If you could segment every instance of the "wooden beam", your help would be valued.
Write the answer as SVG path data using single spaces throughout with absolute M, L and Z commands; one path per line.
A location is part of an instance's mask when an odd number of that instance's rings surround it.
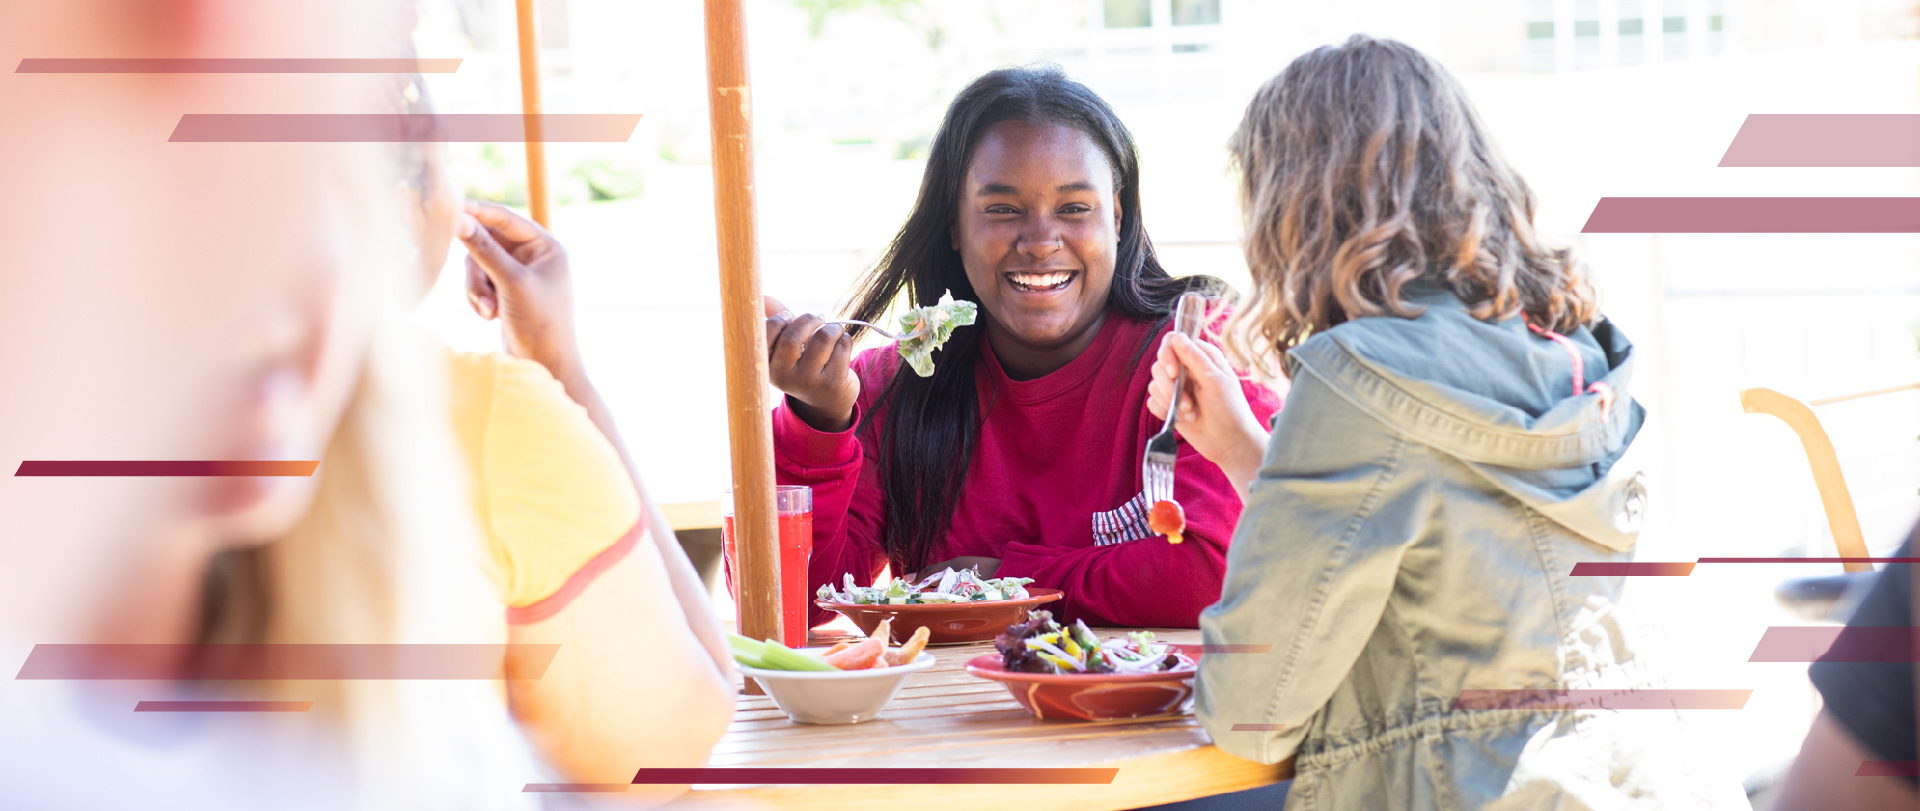
M 545 228 L 552 229 L 549 217 L 546 163 L 543 137 L 540 60 L 540 43 L 535 0 L 516 0 L 520 78 L 523 113 L 527 177 L 527 193 L 531 218 Z
M 750 95 L 742 0 L 706 0 L 705 13 L 710 123 L 728 423 L 730 435 L 739 626 L 741 634 L 756 639 L 783 639 L 779 595 L 779 555 L 771 424 L 767 399 L 767 354 L 755 217 Z

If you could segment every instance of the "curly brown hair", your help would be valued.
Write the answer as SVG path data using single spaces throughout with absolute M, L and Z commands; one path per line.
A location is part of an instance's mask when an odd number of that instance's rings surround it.
M 1237 308 L 1227 339 L 1236 361 L 1264 371 L 1309 336 L 1354 318 L 1391 315 L 1412 319 L 1421 313 L 1399 296 L 1405 284 L 1424 277 L 1452 289 L 1483 321 L 1524 313 L 1531 323 L 1565 333 L 1595 319 L 1599 300 L 1584 268 L 1567 248 L 1543 245 L 1533 226 L 1536 199 L 1528 186 L 1499 153 L 1461 87 L 1439 63 L 1403 43 L 1356 35 L 1340 46 L 1324 46 L 1300 57 L 1257 92 L 1229 146 L 1240 176 L 1246 234 L 1243 246 L 1254 285 Z

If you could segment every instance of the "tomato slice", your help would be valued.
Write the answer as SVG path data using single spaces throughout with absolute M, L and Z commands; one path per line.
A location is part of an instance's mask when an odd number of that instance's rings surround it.
M 1154 503 L 1149 510 L 1147 522 L 1150 531 L 1167 536 L 1170 543 L 1178 544 L 1182 542 L 1185 525 L 1184 512 L 1179 503 L 1171 500 L 1162 500 Z

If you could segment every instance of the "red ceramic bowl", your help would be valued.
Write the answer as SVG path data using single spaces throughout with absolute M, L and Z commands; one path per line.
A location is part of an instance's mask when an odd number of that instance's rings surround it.
M 1000 652 L 975 657 L 967 662 L 966 670 L 973 675 L 1002 683 L 1019 703 L 1040 719 L 1107 720 L 1179 714 L 1186 711 L 1193 694 L 1192 681 L 1197 670 L 1190 666 L 1179 670 L 1133 675 L 1105 674 L 1048 674 L 1006 671 Z M 1188 660 L 1197 662 L 1199 651 L 1196 646 L 1174 645 Z
M 821 608 L 838 612 L 849 618 L 865 633 L 871 635 L 885 618 L 892 617 L 891 634 L 894 644 L 904 644 L 920 626 L 929 628 L 929 645 L 973 643 L 992 640 L 1008 627 L 1024 619 L 1032 607 L 1060 599 L 1064 596 L 1058 589 L 1028 588 L 1029 597 L 1024 599 L 940 604 L 851 604 L 821 600 L 815 603 Z

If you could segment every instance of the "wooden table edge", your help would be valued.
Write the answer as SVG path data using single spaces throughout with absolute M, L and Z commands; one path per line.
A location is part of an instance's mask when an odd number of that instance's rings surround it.
M 927 804 L 930 792 L 944 797 L 939 804 L 953 805 L 973 790 L 991 788 L 992 797 L 1002 800 L 1017 798 L 1021 805 L 1044 805 L 1050 798 L 1068 802 L 1075 811 L 1119 811 L 1269 786 L 1294 777 L 1292 758 L 1271 766 L 1247 761 L 1208 744 L 1188 749 L 1106 763 L 1076 764 L 1075 768 L 1118 768 L 1111 784 L 1008 785 L 1000 784 L 974 786 L 909 784 L 776 786 L 691 791 L 670 805 L 674 808 L 769 808 L 831 811 L 890 810 Z

